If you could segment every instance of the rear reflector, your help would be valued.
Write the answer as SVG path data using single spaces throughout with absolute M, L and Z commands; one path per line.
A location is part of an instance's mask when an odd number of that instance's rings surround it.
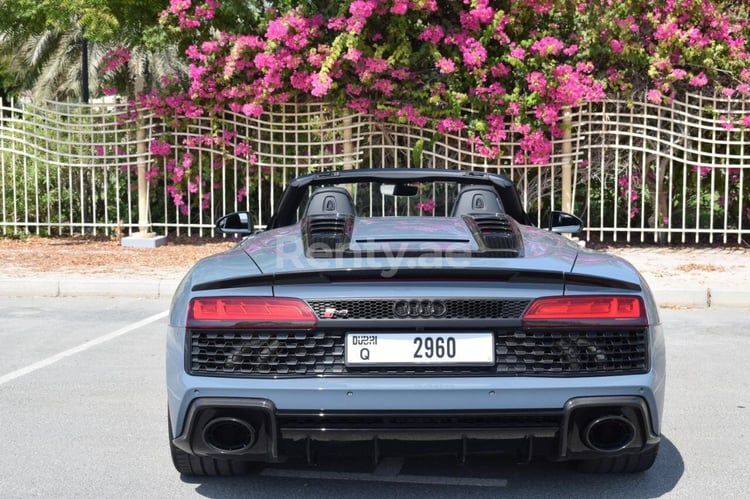
M 554 297 L 539 298 L 530 305 L 522 318 L 522 322 L 551 322 L 555 323 L 566 322 L 589 322 L 604 323 L 625 321 L 630 324 L 647 324 L 646 312 L 641 298 L 636 296 L 617 296 L 588 295 L 584 296 Z
M 198 322 L 215 322 L 248 323 L 264 327 L 314 327 L 317 323 L 317 319 L 313 311 L 304 301 L 294 298 L 270 297 L 206 297 L 191 299 L 188 314 L 188 325 L 194 325 Z

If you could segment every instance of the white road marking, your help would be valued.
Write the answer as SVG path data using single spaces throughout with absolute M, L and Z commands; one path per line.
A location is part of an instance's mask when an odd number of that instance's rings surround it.
M 417 484 L 426 485 L 445 485 L 483 487 L 506 487 L 508 482 L 506 479 L 489 479 L 466 477 L 431 476 L 413 475 L 400 475 L 390 476 L 376 475 L 372 473 L 330 472 L 265 468 L 260 472 L 260 476 L 265 476 L 281 478 L 294 478 L 324 480 L 338 480 Z
M 99 337 L 85 342 L 79 345 L 17 370 L 11 372 L 0 377 L 0 385 L 4 384 L 53 364 L 63 359 L 82 352 L 140 328 L 168 316 L 169 311 L 164 311 L 159 313 L 105 335 Z

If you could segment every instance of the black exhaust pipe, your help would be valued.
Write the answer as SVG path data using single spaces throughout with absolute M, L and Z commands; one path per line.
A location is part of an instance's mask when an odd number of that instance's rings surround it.
M 257 433 L 256 429 L 246 421 L 229 417 L 221 417 L 209 421 L 205 426 L 202 433 L 202 437 L 205 444 L 214 451 L 224 454 L 240 454 L 248 450 L 256 443 Z
M 594 450 L 601 452 L 616 452 L 624 449 L 631 445 L 635 439 L 637 431 L 633 423 L 626 417 L 619 415 L 608 415 L 596 419 L 590 422 L 582 432 L 582 441 L 589 447 Z

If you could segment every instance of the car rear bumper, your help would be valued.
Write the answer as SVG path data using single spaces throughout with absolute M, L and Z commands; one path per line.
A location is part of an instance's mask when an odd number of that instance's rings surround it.
M 270 462 L 277 462 L 289 457 L 303 457 L 312 462 L 318 454 L 350 452 L 371 455 L 376 462 L 381 455 L 428 454 L 454 454 L 462 461 L 472 454 L 509 454 L 518 461 L 530 461 L 536 454 L 555 460 L 577 459 L 638 453 L 653 447 L 660 441 L 650 423 L 651 418 L 645 399 L 633 396 L 583 397 L 568 400 L 561 410 L 497 410 L 447 411 L 443 410 L 375 411 L 302 411 L 278 410 L 270 400 L 255 398 L 197 398 L 191 403 L 186 415 L 182 433 L 172 442 L 183 451 L 200 456 Z
M 416 445 L 420 454 L 436 449 L 462 455 L 493 450 L 512 449 L 522 460 L 533 454 L 541 454 L 554 459 L 572 459 L 642 452 L 658 442 L 664 397 L 664 348 L 652 348 L 651 370 L 644 374 L 578 377 L 574 376 L 400 376 L 260 377 L 194 376 L 186 373 L 183 345 L 178 334 L 171 334 L 167 346 L 167 381 L 169 410 L 175 445 L 189 453 L 214 457 L 229 457 L 263 461 L 277 461 L 294 454 L 309 457 L 322 451 L 331 443 L 345 442 L 377 457 L 390 446 L 401 454 Z M 634 433 L 626 444 L 603 452 L 584 444 L 586 428 L 599 418 L 608 418 L 613 432 L 623 429 Z M 206 424 L 218 418 L 222 424 L 210 431 L 244 432 L 253 445 L 238 451 L 218 449 L 204 444 Z

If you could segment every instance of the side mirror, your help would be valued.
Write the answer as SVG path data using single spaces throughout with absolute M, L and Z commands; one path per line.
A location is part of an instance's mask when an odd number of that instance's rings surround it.
M 549 215 L 549 230 L 553 232 L 575 234 L 579 233 L 583 230 L 584 222 L 577 216 L 561 211 L 551 211 Z
M 215 224 L 216 230 L 224 234 L 237 235 L 244 237 L 253 234 L 254 231 L 251 212 L 242 211 L 240 212 L 230 213 L 218 219 Z

